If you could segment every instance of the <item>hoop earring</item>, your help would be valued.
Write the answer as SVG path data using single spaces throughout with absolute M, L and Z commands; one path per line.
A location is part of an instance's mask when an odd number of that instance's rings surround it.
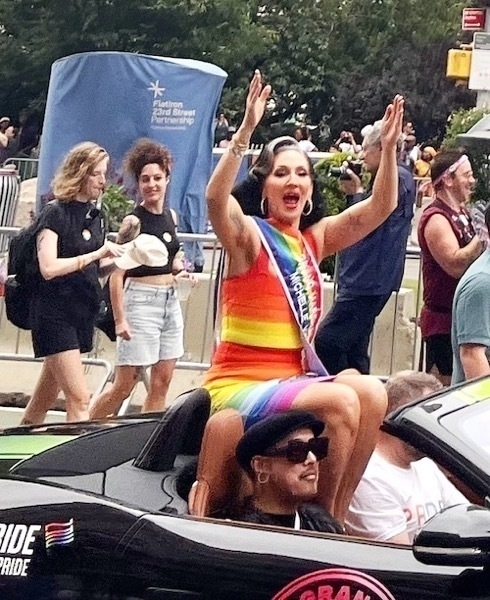
M 267 198 L 262 198 L 260 205 L 260 208 L 262 215 L 266 216 L 267 214 L 267 210 L 268 208 L 266 204 L 267 200 Z
M 268 474 L 263 472 L 259 472 L 257 475 L 257 479 L 258 483 L 263 484 L 264 484 L 268 483 L 269 479 L 269 475 Z
M 307 211 L 306 211 L 303 209 L 302 215 L 307 216 L 311 214 L 313 209 L 313 204 L 311 200 L 309 198 L 305 204 L 305 209 L 308 203 L 309 205 L 309 207 Z

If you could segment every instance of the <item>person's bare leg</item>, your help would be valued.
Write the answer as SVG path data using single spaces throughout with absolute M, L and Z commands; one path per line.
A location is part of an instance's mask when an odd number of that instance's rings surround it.
M 123 401 L 130 395 L 136 384 L 139 378 L 140 367 L 126 366 L 117 366 L 115 369 L 115 376 L 114 381 L 111 387 L 96 398 L 91 401 L 89 411 L 89 415 L 90 419 L 103 418 L 117 413 Z
M 335 515 L 343 522 L 346 516 L 350 502 L 378 440 L 380 426 L 386 413 L 387 403 L 387 397 L 384 385 L 378 378 L 367 375 L 338 375 L 335 381 L 348 386 L 355 390 L 360 402 L 360 416 L 359 427 L 351 459 L 342 479 L 335 505 Z
M 84 368 L 81 359 L 81 355 L 78 349 L 61 352 L 46 358 L 45 360 L 49 361 L 51 370 L 56 373 L 56 377 L 60 387 L 65 396 L 66 402 L 67 421 L 78 421 L 89 420 L 88 409 L 90 396 L 85 377 Z
M 163 360 L 152 366 L 150 380 L 150 387 L 141 412 L 154 412 L 163 410 L 165 406 L 165 401 L 177 360 L 173 359 L 171 360 Z
M 329 450 L 327 458 L 319 463 L 320 472 L 318 490 L 318 502 L 331 514 L 343 522 L 335 512 L 337 494 L 345 473 L 350 467 L 350 462 L 353 450 L 358 434 L 360 414 L 360 406 L 358 397 L 354 389 L 348 386 L 333 382 L 329 383 L 313 383 L 301 391 L 296 397 L 292 404 L 292 408 L 310 412 L 325 423 L 325 434 L 329 439 Z
M 53 407 L 60 391 L 60 388 L 54 372 L 51 368 L 50 362 L 48 356 L 43 363 L 40 375 L 33 393 L 26 407 L 20 425 L 40 424 L 44 422 L 47 411 Z

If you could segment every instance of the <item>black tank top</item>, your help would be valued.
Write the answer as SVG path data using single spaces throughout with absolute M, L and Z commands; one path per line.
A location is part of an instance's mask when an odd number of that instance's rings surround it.
M 175 224 L 170 209 L 165 206 L 161 214 L 150 213 L 143 206 L 139 205 L 134 209 L 133 214 L 141 221 L 141 233 L 154 235 L 158 238 L 163 241 L 168 251 L 168 264 L 162 267 L 149 267 L 143 265 L 127 271 L 126 276 L 135 278 L 156 275 L 172 273 L 172 265 L 175 257 L 180 247 L 177 237 Z

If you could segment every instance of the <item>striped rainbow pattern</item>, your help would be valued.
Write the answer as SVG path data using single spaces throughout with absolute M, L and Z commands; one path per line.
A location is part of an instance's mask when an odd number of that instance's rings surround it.
M 298 349 L 302 347 L 299 331 L 280 283 L 278 279 L 269 275 L 269 259 L 264 249 L 262 249 L 259 258 L 258 264 L 253 266 L 251 271 L 243 276 L 224 281 L 222 291 L 222 307 L 221 342 L 236 344 L 250 348 L 273 348 L 283 350 Z M 261 363 L 262 357 L 256 361 Z
M 225 279 L 222 289 L 222 318 L 221 341 L 214 355 L 212 366 L 205 377 L 204 386 L 211 394 L 213 412 L 230 406 L 249 416 L 247 426 L 262 415 L 287 409 L 301 388 L 313 380 L 298 380 L 304 373 L 302 362 L 302 344 L 299 329 L 279 279 L 270 275 L 271 262 L 263 245 L 257 259 L 249 271 L 239 276 Z M 301 233 L 288 228 L 284 233 L 271 226 L 277 236 L 281 251 L 289 265 L 289 269 L 298 271 L 308 295 L 308 301 L 310 324 L 308 334 L 312 335 L 321 315 L 321 280 L 313 255 L 304 248 Z M 304 254 L 310 255 L 305 259 Z
M 64 523 L 51 523 L 45 525 L 45 544 L 47 549 L 56 546 L 61 546 L 71 544 L 74 542 L 74 523 L 73 518 L 69 521 Z
M 311 343 L 315 335 L 321 313 L 321 295 L 319 291 L 321 287 L 321 280 L 317 265 L 310 250 L 302 237 L 298 237 L 279 230 L 266 221 L 256 217 L 255 221 L 261 230 L 271 249 L 281 272 L 285 275 L 286 283 L 290 291 L 303 332 L 307 340 Z M 302 294 L 305 301 L 301 306 L 298 302 Z M 295 293 L 295 289 L 301 290 L 299 296 Z

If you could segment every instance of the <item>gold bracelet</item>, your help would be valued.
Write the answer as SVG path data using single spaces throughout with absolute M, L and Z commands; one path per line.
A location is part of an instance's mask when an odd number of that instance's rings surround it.
M 84 266 L 84 260 L 81 254 L 77 258 L 77 270 L 82 270 Z
M 229 145 L 227 149 L 229 153 L 236 157 L 242 159 L 249 147 L 249 143 L 244 143 L 234 136 L 233 136 Z

